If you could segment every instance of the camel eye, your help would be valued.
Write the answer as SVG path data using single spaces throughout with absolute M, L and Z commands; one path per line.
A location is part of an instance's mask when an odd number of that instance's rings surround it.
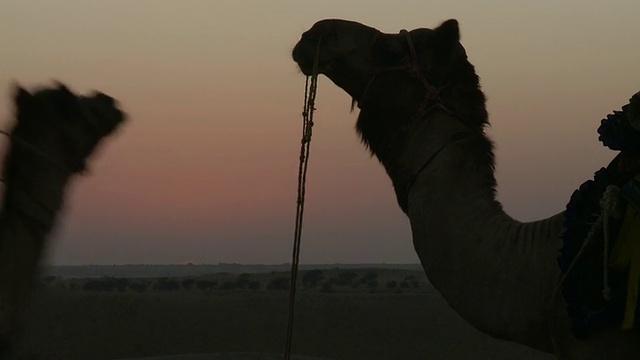
M 336 32 L 335 31 L 331 31 L 322 35 L 322 41 L 332 41 L 339 40 Z

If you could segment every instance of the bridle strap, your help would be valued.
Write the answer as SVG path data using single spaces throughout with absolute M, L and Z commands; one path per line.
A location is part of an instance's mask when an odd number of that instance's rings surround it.
M 372 75 L 369 80 L 362 94 L 358 100 L 357 98 L 357 105 L 361 110 L 361 107 L 362 101 L 368 97 L 370 90 L 375 79 L 379 73 L 383 71 L 383 69 L 375 66 Z M 380 31 L 377 31 L 374 36 L 371 42 L 371 48 L 374 48 L 373 47 L 377 41 L 381 33 Z
M 425 77 L 422 72 L 418 63 L 417 53 L 415 49 L 415 46 L 409 31 L 403 29 L 400 33 L 404 35 L 407 41 L 411 57 L 411 64 L 407 71 L 411 76 L 419 79 L 423 85 L 426 91 L 425 97 L 416 111 L 414 118 L 422 115 L 427 109 L 427 104 L 432 103 L 442 105 L 442 101 L 440 97 L 440 89 L 431 84 Z
M 369 96 L 372 86 L 376 78 L 380 73 L 390 71 L 405 71 L 412 77 L 419 79 L 426 91 L 425 97 L 417 109 L 413 117 L 414 119 L 420 117 L 428 108 L 428 104 L 439 105 L 444 108 L 440 95 L 440 89 L 431 84 L 424 76 L 419 66 L 417 54 L 413 40 L 409 31 L 404 29 L 399 32 L 404 35 L 407 41 L 410 54 L 410 62 L 408 65 L 389 67 L 375 67 L 371 77 L 366 86 L 358 102 L 358 107 L 360 108 L 365 99 Z M 376 43 L 381 33 L 377 32 L 372 41 L 372 45 Z
M 359 109 L 369 96 L 374 83 L 379 74 L 390 71 L 404 71 L 413 78 L 418 79 L 425 89 L 424 97 L 411 118 L 394 134 L 390 136 L 390 140 L 378 154 L 381 159 L 387 156 L 400 142 L 404 141 L 403 136 L 409 132 L 411 127 L 420 125 L 429 126 L 430 120 L 425 123 L 418 120 L 428 118 L 433 111 L 440 110 L 451 116 L 458 117 L 455 113 L 445 106 L 440 95 L 441 89 L 449 85 L 437 87 L 430 83 L 423 73 L 419 63 L 416 49 L 410 32 L 404 29 L 399 32 L 406 38 L 409 51 L 410 59 L 409 63 L 397 66 L 386 67 L 374 66 L 371 76 L 358 102 Z M 408 200 L 408 195 L 414 183 L 422 171 L 424 171 L 445 148 L 452 143 L 465 139 L 467 134 L 456 133 L 438 140 L 434 151 L 430 152 L 428 156 L 415 162 L 405 168 L 406 174 L 397 185 L 394 179 L 394 184 L 398 201 L 403 211 L 407 212 Z M 373 39 L 372 48 L 382 33 L 377 32 Z

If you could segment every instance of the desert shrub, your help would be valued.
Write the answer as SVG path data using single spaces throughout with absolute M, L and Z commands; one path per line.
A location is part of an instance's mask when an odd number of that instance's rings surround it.
M 115 278 L 117 279 L 112 279 L 113 283 L 113 287 L 118 291 L 121 292 L 125 292 L 127 287 L 129 283 L 129 280 L 125 278 Z
M 375 292 L 378 286 L 378 282 L 375 280 L 373 280 L 366 283 L 366 287 L 368 288 L 370 292 Z
M 237 282 L 227 281 L 223 283 L 222 284 L 220 287 L 221 290 L 229 290 L 237 288 L 238 286 Z
M 307 288 L 312 288 L 317 286 L 318 282 L 322 279 L 324 275 L 322 270 L 316 269 L 314 270 L 310 270 L 305 272 L 302 276 L 302 282 L 304 287 Z
M 369 271 L 360 279 L 359 283 L 364 285 L 370 291 L 374 293 L 378 286 L 377 277 L 378 279 L 378 274 L 374 272 Z
M 374 272 L 369 271 L 361 278 L 360 282 L 364 284 L 374 281 L 376 281 L 378 277 L 378 274 Z
M 357 274 L 355 272 L 351 271 L 346 271 L 338 274 L 338 277 L 336 278 L 334 283 L 339 286 L 347 286 L 352 284 L 354 279 L 357 278 Z
M 242 288 L 242 289 L 246 288 L 251 280 L 250 279 L 251 275 L 247 273 L 243 273 L 239 275 L 237 281 L 236 279 L 236 284 L 238 288 Z
M 148 284 L 144 282 L 134 282 L 132 283 L 128 284 L 129 288 L 138 293 L 146 291 L 148 287 Z
M 413 276 L 412 275 L 404 278 L 400 285 L 401 288 L 417 288 L 419 287 L 419 283 L 417 279 Z
M 335 292 L 335 291 L 331 282 L 327 281 L 322 283 L 320 291 L 324 293 L 331 293 Z
M 387 284 L 387 288 L 392 289 L 394 289 L 398 287 L 398 285 L 397 281 L 395 281 L 391 280 L 393 281 L 388 281 Z
M 82 289 L 86 291 L 114 291 L 125 292 L 128 285 L 129 280 L 125 278 L 104 278 L 102 279 L 92 280 L 85 282 Z
M 196 282 L 196 287 L 200 290 L 210 290 L 215 288 L 218 284 L 216 281 L 200 280 Z
M 174 279 L 169 279 L 165 277 L 158 279 L 157 283 L 154 286 L 154 290 L 165 291 L 172 291 L 180 289 L 180 285 L 178 281 Z
M 113 281 L 105 280 L 91 280 L 86 282 L 83 286 L 83 290 L 86 291 L 114 291 L 114 285 Z
M 260 288 L 260 282 L 258 281 L 251 281 L 247 284 L 247 288 L 251 290 L 256 290 Z
M 195 284 L 195 280 L 190 278 L 191 279 L 184 279 L 181 283 L 183 289 L 190 290 L 193 286 Z
M 251 275 L 247 273 L 243 273 L 238 276 L 238 277 L 235 283 L 235 287 L 238 288 L 243 289 L 247 288 L 249 284 L 251 281 L 250 279 Z
M 42 279 L 42 281 L 45 283 L 50 283 L 57 279 L 57 277 L 55 276 L 47 276 Z
M 290 285 L 290 279 L 285 277 L 279 277 L 274 279 L 267 285 L 267 289 L 270 290 L 288 290 Z

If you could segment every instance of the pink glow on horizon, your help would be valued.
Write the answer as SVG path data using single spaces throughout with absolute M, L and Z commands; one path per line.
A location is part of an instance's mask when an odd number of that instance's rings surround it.
M 131 118 L 119 134 L 105 143 L 90 164 L 90 173 L 74 182 L 49 260 L 58 264 L 113 263 L 177 263 L 188 259 L 198 262 L 280 263 L 289 261 L 293 221 L 304 80 L 289 55 L 300 34 L 321 18 L 349 18 L 389 32 L 420 27 L 434 27 L 447 18 L 457 18 L 461 24 L 462 41 L 481 78 L 492 125 L 488 132 L 496 144 L 498 190 L 505 209 L 519 220 L 533 220 L 562 210 L 572 191 L 615 155 L 598 144 L 596 130 L 600 119 L 625 103 L 638 89 L 640 54 L 633 40 L 640 37 L 636 16 L 640 11 L 640 3 L 581 1 L 512 3 L 490 0 L 477 4 L 457 0 L 435 5 L 411 0 L 409 7 L 383 1 L 328 2 L 316 3 L 290 0 L 262 5 L 254 2 L 218 1 L 192 1 L 188 5 L 169 1 L 95 2 L 69 0 L 52 3 L 4 3 L 0 18 L 0 56 L 3 60 L 0 84 L 0 119 L 11 118 L 10 84 L 13 79 L 28 87 L 59 79 L 80 93 L 97 88 L 115 97 Z M 302 262 L 416 262 L 408 222 L 397 206 L 391 184 L 383 170 L 361 145 L 353 129 L 357 113 L 349 114 L 350 98 L 328 80 L 321 77 L 311 154 Z

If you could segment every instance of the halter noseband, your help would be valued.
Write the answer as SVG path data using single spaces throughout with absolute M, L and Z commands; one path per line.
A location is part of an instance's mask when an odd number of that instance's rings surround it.
M 440 94 L 440 89 L 431 84 L 424 76 L 419 65 L 416 50 L 411 35 L 407 30 L 404 29 L 399 32 L 404 35 L 407 41 L 411 58 L 409 64 L 400 66 L 386 67 L 374 67 L 374 71 L 361 96 L 358 102 L 358 107 L 361 108 L 361 104 L 368 96 L 372 86 L 377 76 L 378 75 L 384 72 L 391 71 L 406 71 L 411 77 L 416 78 L 421 82 L 426 91 L 425 97 L 416 111 L 414 118 L 418 117 L 428 109 L 428 104 L 438 105 L 443 106 Z M 381 33 L 377 32 L 373 40 L 374 45 Z

